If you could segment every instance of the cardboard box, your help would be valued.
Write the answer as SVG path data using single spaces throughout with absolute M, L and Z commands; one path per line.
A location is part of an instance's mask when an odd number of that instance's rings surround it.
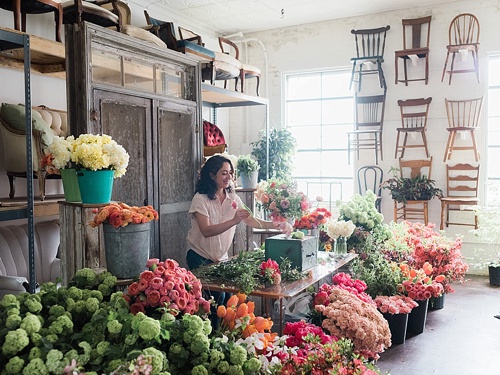
M 280 234 L 266 239 L 265 246 L 265 253 L 266 259 L 270 259 L 274 260 L 279 264 L 281 264 L 283 258 L 287 258 L 290 260 L 292 267 L 296 268 L 300 271 L 303 271 L 317 265 L 318 237 L 314 236 L 306 236 L 302 239 L 298 239 L 286 238 L 284 234 Z

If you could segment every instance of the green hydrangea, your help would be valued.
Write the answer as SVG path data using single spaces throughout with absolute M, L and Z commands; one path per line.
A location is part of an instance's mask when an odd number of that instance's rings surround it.
M 28 334 L 39 332 L 41 328 L 41 323 L 37 315 L 35 315 L 30 314 L 25 316 L 20 325 L 20 328 L 24 329 Z
M 19 329 L 8 331 L 5 337 L 5 340 L 2 346 L 2 351 L 3 355 L 8 356 L 12 356 L 16 354 L 29 345 L 29 340 L 27 332 L 24 329 L 18 328 Z
M 16 375 L 21 373 L 25 363 L 24 359 L 21 358 L 17 356 L 13 356 L 15 357 L 10 358 L 6 365 L 5 366 L 5 370 L 7 374 L 9 374 Z

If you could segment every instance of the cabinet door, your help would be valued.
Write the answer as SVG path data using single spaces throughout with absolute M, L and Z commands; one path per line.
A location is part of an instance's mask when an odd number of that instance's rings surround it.
M 151 166 L 152 156 L 152 138 L 151 134 L 152 124 L 152 100 L 148 99 L 100 90 L 94 90 L 94 116 L 98 117 L 97 125 L 100 128 L 93 131 L 110 135 L 116 142 L 124 147 L 130 156 L 129 164 L 125 175 L 114 180 L 112 199 L 116 201 L 121 201 L 131 205 L 144 205 L 153 204 L 153 174 Z
M 197 147 L 196 118 L 197 114 L 195 106 L 183 105 L 165 102 L 160 104 L 156 113 L 158 117 L 158 134 L 156 138 L 158 142 L 158 161 L 159 179 L 160 225 L 160 239 L 161 259 L 170 258 L 176 259 L 181 265 L 185 266 L 185 255 L 187 248 L 186 239 L 190 224 L 188 212 L 194 192 L 196 177 L 196 162 L 199 156 L 199 147 Z

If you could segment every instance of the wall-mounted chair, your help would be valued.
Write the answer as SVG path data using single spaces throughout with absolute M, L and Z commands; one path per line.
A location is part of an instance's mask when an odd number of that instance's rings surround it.
M 354 131 L 347 132 L 348 138 L 348 162 L 350 165 L 350 159 L 351 151 L 356 151 L 358 161 L 359 159 L 359 151 L 363 149 L 371 149 L 375 150 L 375 164 L 378 164 L 378 156 L 380 151 L 380 159 L 383 160 L 382 139 L 382 135 L 385 107 L 385 94 L 372 96 L 359 96 L 355 94 L 355 116 Z
M 356 50 L 356 57 L 351 58 L 351 63 L 353 64 L 350 83 L 350 90 L 352 87 L 352 82 L 358 82 L 358 91 L 361 91 L 362 80 L 362 76 L 370 74 L 376 74 L 378 75 L 380 87 L 386 90 L 387 87 L 382 67 L 385 46 L 386 34 L 390 28 L 389 24 L 389 26 L 372 29 L 367 29 L 351 30 L 351 33 L 355 36 Z M 354 78 L 357 74 L 357 79 Z
M 54 12 L 55 25 L 55 37 L 56 41 L 60 42 L 62 41 L 61 36 L 63 13 L 62 7 L 60 1 L 48 0 L 4 0 L 0 2 L 0 8 L 12 11 L 14 15 L 14 26 L 15 30 L 26 32 L 26 14 L 38 14 Z
M 130 19 L 130 9 L 128 9 L 128 5 L 118 0 L 102 0 L 93 2 L 82 0 L 70 0 L 62 3 L 63 11 L 63 24 L 71 24 L 80 23 L 84 21 L 90 22 L 105 27 L 113 27 L 120 31 L 122 26 L 126 24 L 126 18 Z
M 479 127 L 480 118 L 482 106 L 483 97 L 466 100 L 451 100 L 445 99 L 446 111 L 447 112 L 448 124 L 447 130 L 449 133 L 443 161 L 450 160 L 452 156 L 452 152 L 456 150 L 473 150 L 475 161 L 479 161 L 480 156 L 477 147 L 475 136 L 475 132 Z M 459 133 L 465 134 L 469 132 L 471 140 L 471 145 L 456 145 L 456 138 Z
M 394 222 L 398 223 L 398 220 L 423 220 L 426 226 L 428 223 L 428 206 L 429 200 L 408 200 L 405 202 L 399 202 L 394 199 Z M 399 159 L 399 169 L 401 178 L 414 178 L 420 176 L 427 176 L 428 179 L 431 179 L 432 165 L 432 157 L 428 160 L 406 160 Z
M 204 146 L 203 153 L 204 157 L 211 156 L 217 153 L 222 153 L 226 151 L 227 145 L 223 134 L 221 130 L 216 125 L 204 120 L 203 123 L 203 140 Z
M 381 185 L 383 181 L 383 170 L 378 166 L 365 166 L 361 167 L 357 170 L 358 192 L 360 195 L 364 195 L 370 189 L 377 197 L 375 204 L 376 209 L 381 213 L 381 192 L 382 188 Z
M 3 103 L 0 112 L 0 131 L 3 144 L 3 157 L 6 173 L 8 177 L 10 188 L 9 196 L 12 200 L 15 196 L 15 179 L 18 177 L 26 178 L 26 159 L 27 161 L 26 148 L 25 113 L 24 106 Z M 45 153 L 44 149 L 52 142 L 54 135 L 63 136 L 68 135 L 68 129 L 67 116 L 66 112 L 53 110 L 43 106 L 32 108 L 32 149 L 33 147 L 32 163 L 34 178 L 38 179 L 40 199 L 44 201 L 45 195 L 45 183 L 46 179 L 60 178 L 60 175 L 46 174 L 40 163 Z
M 480 26 L 477 17 L 469 13 L 463 13 L 465 14 L 460 14 L 453 19 L 449 27 L 449 43 L 447 46 L 447 53 L 442 75 L 442 83 L 447 72 L 449 75 L 449 84 L 451 84 L 453 74 L 462 73 L 474 72 L 479 83 L 479 70 L 478 53 L 479 45 Z M 455 58 L 457 53 L 461 55 L 462 65 L 459 69 L 455 69 Z M 470 51 L 473 61 L 473 67 L 463 67 Z M 447 67 L 450 54 L 452 54 L 450 69 L 447 71 Z
M 395 85 L 399 82 L 405 83 L 406 87 L 410 81 L 425 81 L 425 85 L 428 83 L 429 69 L 429 51 L 430 32 L 431 16 L 413 19 L 402 19 L 403 31 L 403 50 L 395 51 Z M 425 59 L 424 78 L 408 78 L 408 68 L 407 63 L 409 59 L 413 63 L 411 64 L 416 66 L 418 61 L 423 58 Z M 399 79 L 398 64 L 399 66 L 399 59 L 403 59 L 404 75 L 404 79 Z
M 398 106 L 400 107 L 401 121 L 402 127 L 397 128 L 397 133 L 395 155 L 396 159 L 400 150 L 403 159 L 406 148 L 424 148 L 427 157 L 429 157 L 429 153 L 427 145 L 426 133 L 429 106 L 433 98 L 429 97 L 427 98 L 423 98 L 403 100 L 398 100 Z M 408 144 L 408 137 L 418 133 L 421 135 L 422 143 L 416 144 Z M 404 134 L 403 144 L 401 146 L 399 143 L 401 133 Z
M 447 185 L 447 195 L 440 198 L 441 202 L 441 218 L 440 229 L 443 230 L 445 226 L 454 225 L 474 226 L 476 230 L 478 227 L 478 219 L 471 208 L 465 210 L 464 206 L 475 206 L 479 204 L 478 194 L 479 182 L 479 165 L 476 166 L 468 164 L 459 164 L 452 166 L 446 165 Z M 466 211 L 474 216 L 474 223 L 468 222 L 462 217 L 458 217 L 456 221 L 450 221 L 450 212 L 459 212 L 461 216 Z
M 258 67 L 243 63 L 241 63 L 240 75 L 235 80 L 235 91 L 237 91 L 237 87 L 238 79 L 239 78 L 241 82 L 241 92 L 244 93 L 244 84 L 246 79 L 251 78 L 256 78 L 256 93 L 259 97 L 259 87 L 260 83 L 261 71 Z M 230 54 L 231 50 L 235 55 L 234 57 L 239 61 L 239 50 L 236 44 L 230 40 L 219 36 L 219 43 L 222 53 L 226 54 Z M 226 87 L 226 83 L 225 81 L 224 87 Z

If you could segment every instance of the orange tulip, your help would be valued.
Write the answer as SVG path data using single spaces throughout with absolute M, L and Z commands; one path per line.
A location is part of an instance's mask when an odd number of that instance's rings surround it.
M 417 272 L 413 269 L 411 269 L 410 272 L 410 277 L 414 278 L 417 274 Z
M 252 301 L 248 301 L 247 303 L 248 309 L 248 313 L 251 314 L 254 312 L 255 307 L 255 303 Z
M 238 303 L 239 299 L 237 295 L 232 295 L 228 300 L 226 305 L 228 306 L 226 307 L 235 307 Z
M 248 313 L 248 307 L 246 303 L 242 303 L 238 308 L 236 313 L 236 317 L 240 318 L 247 315 Z
M 220 318 L 224 318 L 226 314 L 226 307 L 222 305 L 220 305 L 219 307 L 218 305 L 217 312 L 217 316 Z
M 239 292 L 237 294 L 238 300 L 240 304 L 245 302 L 246 300 L 246 294 Z
M 258 332 L 254 325 L 248 325 L 244 330 L 242 334 L 244 339 L 250 336 L 254 333 L 256 333 Z
M 438 275 L 435 279 L 435 281 L 439 282 L 443 282 L 445 280 L 445 276 L 443 275 Z
M 236 314 L 234 310 L 230 308 L 228 308 L 227 310 L 226 308 L 226 313 L 224 317 L 224 321 L 227 323 L 234 321 Z

